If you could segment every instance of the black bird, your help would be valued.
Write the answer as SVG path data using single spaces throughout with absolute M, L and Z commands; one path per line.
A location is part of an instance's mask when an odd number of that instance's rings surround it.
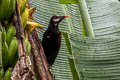
M 61 44 L 61 32 L 59 31 L 59 27 L 58 26 L 61 21 L 65 18 L 68 18 L 68 16 L 62 16 L 56 15 L 52 17 L 51 17 L 48 28 L 47 29 L 43 35 L 42 45 L 45 53 L 45 55 L 47 59 L 49 65 L 52 66 L 54 62 L 56 57 L 57 57 Z

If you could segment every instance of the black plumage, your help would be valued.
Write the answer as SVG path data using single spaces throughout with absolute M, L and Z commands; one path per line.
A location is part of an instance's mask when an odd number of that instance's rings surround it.
M 43 35 L 42 45 L 45 53 L 45 55 L 47 59 L 48 63 L 50 66 L 53 65 L 54 62 L 56 57 L 57 57 L 61 44 L 61 32 L 59 30 L 58 24 L 59 26 L 59 24 L 63 19 L 69 17 L 67 16 L 60 16 L 56 15 L 56 16 L 51 17 L 48 28 L 47 29 Z

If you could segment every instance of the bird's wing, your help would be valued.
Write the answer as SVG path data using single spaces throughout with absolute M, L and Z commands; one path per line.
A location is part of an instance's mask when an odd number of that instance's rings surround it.
M 60 49 L 61 45 L 61 32 L 59 32 L 59 39 L 58 37 L 59 48 L 57 49 Z

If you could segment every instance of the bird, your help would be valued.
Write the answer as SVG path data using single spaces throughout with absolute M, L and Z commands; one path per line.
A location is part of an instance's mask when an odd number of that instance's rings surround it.
M 49 23 L 47 30 L 44 32 L 42 42 L 43 49 L 47 60 L 49 66 L 52 66 L 54 63 L 60 49 L 61 43 L 61 33 L 59 29 L 59 24 L 64 18 L 68 18 L 70 16 L 64 15 L 65 16 L 54 15 L 56 16 L 52 16 Z

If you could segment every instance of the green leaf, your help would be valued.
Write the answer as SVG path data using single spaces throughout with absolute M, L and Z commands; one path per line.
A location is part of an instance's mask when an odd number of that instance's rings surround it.
M 66 44 L 65 38 L 62 36 L 62 43 L 60 51 L 58 55 L 55 63 L 52 68 L 52 71 L 56 78 L 56 80 L 72 80 L 74 79 L 73 74 L 74 69 L 76 69 L 76 72 L 79 72 L 78 76 L 82 77 L 83 80 L 89 80 L 89 76 L 91 79 L 92 80 L 98 80 L 98 77 L 98 76 L 102 76 L 99 80 L 109 80 L 107 76 L 110 76 L 108 77 L 110 78 L 119 80 L 119 60 L 120 60 L 118 57 L 119 57 L 119 39 L 116 39 L 115 37 L 115 41 L 113 36 L 117 36 L 120 37 L 120 3 L 116 0 L 86 0 L 87 9 L 89 13 L 94 33 L 97 38 L 91 38 L 85 39 L 81 36 L 82 34 L 81 24 L 82 26 L 81 13 L 83 11 L 80 11 L 79 6 L 78 4 L 66 4 L 68 5 L 59 4 L 58 1 L 54 0 L 48 1 L 50 0 L 32 0 L 31 8 L 32 7 L 36 7 L 37 8 L 34 14 L 34 20 L 38 22 L 45 27 L 44 28 L 43 30 L 38 30 L 40 38 L 41 40 L 42 38 L 42 36 L 47 27 L 49 23 L 50 17 L 57 14 L 58 14 L 62 15 L 67 14 L 71 17 L 68 19 L 66 19 L 60 23 L 59 27 L 62 32 L 70 33 L 74 33 L 78 35 L 79 36 L 74 36 L 69 39 L 71 39 L 70 44 L 72 44 L 72 48 L 71 47 L 72 52 L 74 52 L 72 56 L 75 65 L 74 67 L 76 68 L 72 69 L 69 63 L 70 62 L 71 64 L 71 61 L 69 61 L 69 52 L 67 47 Z M 108 59 L 108 63 L 106 60 L 104 64 L 103 65 L 104 60 L 100 61 L 100 59 Z M 100 64 L 97 64 L 97 60 L 96 61 L 94 60 L 98 58 L 99 61 L 98 62 Z M 115 56 L 117 56 L 115 62 L 115 58 L 111 58 Z M 81 49 L 83 54 L 80 54 L 80 51 Z M 105 49 L 107 48 L 104 47 L 111 47 L 106 50 Z M 105 46 L 103 41 L 108 41 L 105 43 Z M 84 67 L 87 65 L 89 68 Z M 104 71 L 105 73 L 107 69 L 107 73 L 104 74 Z M 82 62 L 83 65 L 82 66 L 80 62 Z M 96 71 L 98 70 L 102 71 L 100 72 Z M 76 41 L 74 41 L 72 40 L 76 39 Z M 89 49 L 86 51 L 87 47 Z M 93 53 L 96 55 L 95 57 L 93 54 Z M 98 68 L 102 66 L 103 68 Z M 109 37 L 113 37 L 112 39 Z M 113 45 L 109 45 L 109 43 L 111 44 Z M 109 71 L 110 71 L 110 75 L 109 75 Z M 98 44 L 101 43 L 102 45 Z M 91 39 L 93 40 L 91 41 L 90 39 Z M 89 41 L 90 43 L 90 44 L 88 43 Z M 87 61 L 91 60 L 90 61 L 90 62 Z M 95 69 L 96 72 L 94 72 Z M 80 38 L 75 38 L 78 37 Z M 106 38 L 107 37 L 108 37 L 110 38 Z M 102 40 L 101 42 L 99 41 Z M 82 44 L 82 49 L 81 47 Z M 108 58 L 103 58 L 106 57 Z M 96 76 L 97 76 L 97 78 L 95 77 Z M 96 51 L 97 49 L 97 53 Z M 94 66 L 95 64 L 95 68 Z M 104 79 L 103 78 L 104 75 Z
M 54 0 L 49 1 L 47 0 L 33 0 L 32 2 L 32 6 L 30 7 L 36 6 L 36 10 L 33 17 L 34 17 L 34 20 L 38 22 L 42 25 L 44 26 L 43 30 L 38 30 L 40 39 L 42 39 L 42 36 L 44 32 L 47 28 L 49 23 L 50 18 L 55 15 L 57 14 L 61 15 L 65 15 L 65 14 L 69 15 L 68 7 L 64 5 L 58 3 L 58 1 Z M 55 75 L 56 80 L 64 80 L 68 79 L 69 80 L 73 80 L 73 77 L 71 69 L 69 65 L 69 58 L 68 60 L 69 53 L 67 49 L 67 48 L 64 37 L 62 35 L 62 38 L 61 47 L 58 55 L 53 66 L 52 65 L 52 69 L 53 75 Z M 59 27 L 62 32 L 64 31 L 65 32 L 74 32 L 74 28 L 73 25 L 75 24 L 76 25 L 78 24 L 74 23 L 72 25 L 72 23 L 71 16 L 69 19 L 65 19 L 60 23 Z M 79 27 L 80 28 L 80 24 Z M 71 30 L 72 28 L 73 30 Z M 80 29 L 78 30 L 80 31 Z
M 68 50 L 69 54 L 72 55 L 72 51 L 71 46 L 69 39 L 68 34 L 64 32 L 62 32 L 63 37 L 64 35 L 66 45 Z
M 69 53 L 69 57 L 68 58 L 71 71 L 72 72 L 73 80 L 80 80 L 80 77 L 77 71 L 76 70 L 73 57 L 71 56 L 73 55 L 71 45 L 70 43 L 68 34 L 64 32 L 62 32 L 63 37 L 64 36 L 67 48 Z
M 84 37 L 77 35 L 71 34 L 70 37 L 73 53 L 73 54 L 75 61 L 76 68 L 80 75 L 80 80 L 109 80 L 113 79 L 118 80 L 120 79 L 120 62 L 119 64 L 120 60 L 120 48 L 119 50 L 120 42 L 120 37 L 96 37 L 94 38 Z
M 77 0 L 59 0 L 59 3 L 62 4 L 73 4 L 78 3 Z
M 72 72 L 73 80 L 80 80 L 80 75 L 78 73 L 74 63 L 74 59 L 70 58 L 69 59 L 69 63 L 71 71 Z

